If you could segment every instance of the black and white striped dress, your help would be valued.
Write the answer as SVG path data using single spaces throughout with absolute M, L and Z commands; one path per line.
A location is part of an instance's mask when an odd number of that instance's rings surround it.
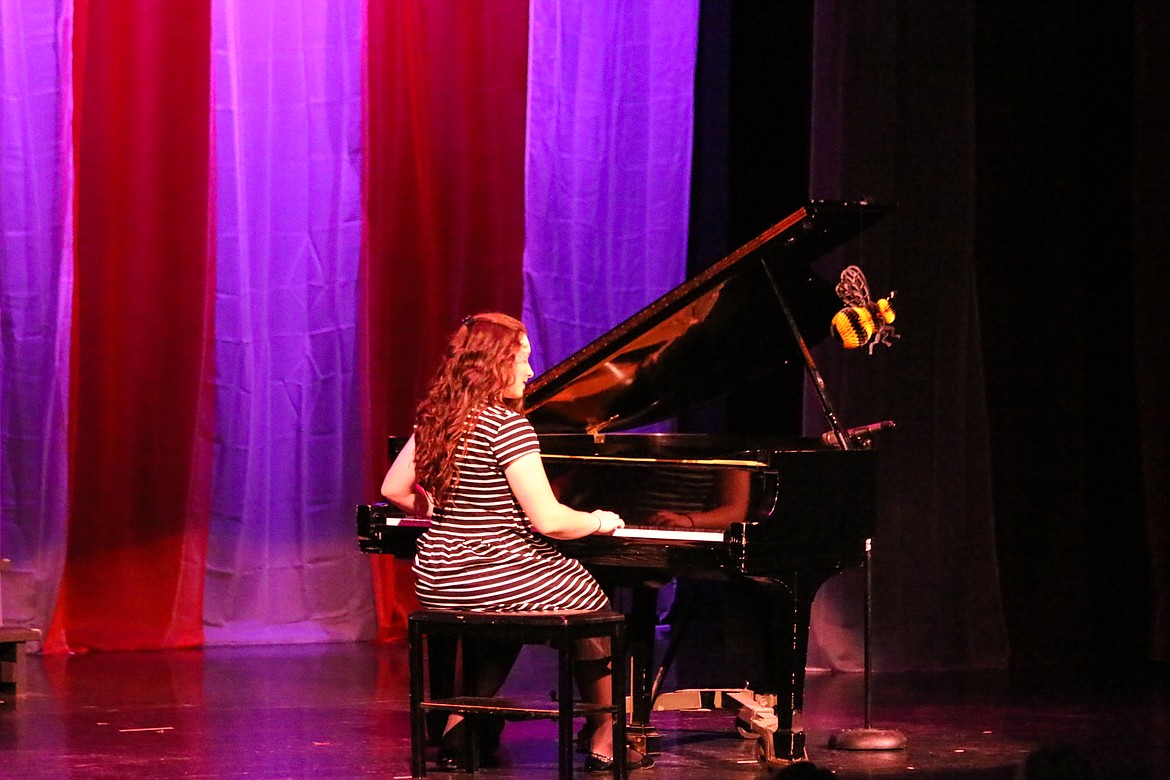
M 559 553 L 547 540 L 536 534 L 512 493 L 503 470 L 520 456 L 539 451 L 539 442 L 528 419 L 504 407 L 489 407 L 482 412 L 468 440 L 466 450 L 457 457 L 458 483 L 434 513 L 431 528 L 420 537 L 414 564 L 417 597 L 424 607 L 507 611 L 592 610 L 608 608 L 607 596 L 580 563 Z

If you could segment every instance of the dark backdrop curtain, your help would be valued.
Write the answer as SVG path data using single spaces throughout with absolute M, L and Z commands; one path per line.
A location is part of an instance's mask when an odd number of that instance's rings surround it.
M 1167 144 L 1166 118 L 1170 116 L 1170 57 L 1165 42 L 1170 39 L 1170 16 L 1159 2 L 1135 3 L 1134 102 L 1134 170 L 1147 173 L 1135 177 L 1133 187 L 1134 275 L 1135 315 L 1134 320 L 1137 397 L 1146 539 L 1151 558 L 1150 574 L 1152 611 L 1151 658 L 1170 664 L 1170 467 L 1170 408 L 1165 399 L 1170 398 L 1170 358 L 1165 335 L 1165 306 L 1170 284 L 1170 269 L 1165 248 L 1170 245 L 1170 224 L 1165 205 L 1170 199 L 1170 148 Z
M 386 466 L 386 435 L 409 435 L 418 399 L 437 363 L 446 339 L 464 316 L 489 309 L 521 316 L 527 7 L 525 0 L 469 4 L 456 0 L 412 0 L 408 2 L 368 2 L 365 159 L 364 346 L 369 373 L 369 495 L 375 498 Z M 401 636 L 414 596 L 409 564 L 372 555 L 380 637 Z
M 827 198 L 866 197 L 898 208 L 885 222 L 849 247 L 847 259 L 863 265 L 874 295 L 883 296 L 896 289 L 897 326 L 903 337 L 892 347 L 848 352 L 827 341 L 815 353 L 838 402 L 838 414 L 851 425 L 893 418 L 899 429 L 880 438 L 878 517 L 874 543 L 875 614 L 873 660 L 876 669 L 944 669 L 1004 666 L 1007 648 L 997 574 L 990 457 L 974 264 L 975 130 L 973 123 L 972 18 L 961 6 L 933 4 L 816 3 L 810 194 Z M 829 655 L 843 659 L 855 656 L 863 599 L 860 572 L 830 584 L 819 600 Z
M 1134 263 L 1139 253 L 1149 260 L 1154 246 L 1135 227 L 1135 191 L 1145 191 L 1166 172 L 1134 165 L 1135 130 L 1165 138 L 1165 116 L 1134 113 L 1143 103 L 1135 88 L 1135 36 L 1144 23 L 1132 2 L 1067 7 L 1053 3 L 1023 9 L 976 2 L 977 231 L 976 264 L 985 353 L 1001 568 L 1014 659 L 1017 663 L 1098 661 L 1121 665 L 1151 657 L 1151 598 L 1156 589 L 1165 594 L 1165 545 L 1148 544 L 1166 536 L 1165 504 L 1144 506 L 1143 472 L 1150 476 L 1150 491 L 1164 490 L 1167 470 L 1156 446 L 1166 438 L 1165 418 L 1148 417 L 1141 427 L 1138 412 L 1164 400 L 1166 353 L 1135 328 L 1137 311 L 1149 301 L 1152 266 Z M 1149 5 L 1150 21 L 1168 14 Z M 1161 583 L 1151 579 L 1157 563 Z
M 812 198 L 869 200 L 902 207 L 892 216 L 814 268 L 830 284 L 844 264 L 862 265 L 877 296 L 899 287 L 898 313 L 911 329 L 893 349 L 847 352 L 828 339 L 828 322 L 803 334 L 810 343 L 824 342 L 813 351 L 840 419 L 848 426 L 895 418 L 901 429 L 881 438 L 875 560 L 879 586 L 873 660 L 877 669 L 941 669 L 1003 666 L 1007 649 L 997 576 L 989 462 L 972 264 L 973 128 L 965 113 L 971 90 L 971 19 L 928 8 L 936 24 L 902 32 L 889 4 L 812 2 L 746 3 L 707 0 L 702 6 L 691 264 L 701 268 Z M 820 434 L 828 426 L 812 392 L 803 392 L 804 368 L 795 362 L 764 381 L 738 388 L 721 406 L 691 416 L 690 426 L 718 426 L 744 433 Z M 854 671 L 862 669 L 863 575 L 855 568 L 825 582 L 813 604 L 809 666 Z M 922 149 L 923 164 L 903 169 L 899 143 Z M 946 127 L 956 137 L 936 147 L 929 137 Z M 930 99 L 902 104 L 902 90 L 912 88 Z M 734 636 L 724 641 L 728 653 L 740 652 Z M 942 211 L 933 205 L 939 197 L 952 204 Z
M 1166 233 L 1166 216 L 1150 206 L 1165 187 L 1164 119 L 1148 101 L 1165 79 L 1165 57 L 1149 30 L 1165 29 L 1166 11 L 1143 2 L 1097 5 L 903 2 L 874 5 L 852 0 L 818 0 L 811 189 L 813 196 L 865 195 L 900 205 L 896 214 L 866 239 L 865 264 L 876 292 L 896 289 L 900 343 L 875 355 L 823 355 L 849 419 L 892 417 L 901 427 L 884 441 L 879 526 L 875 545 L 875 662 L 879 668 L 954 668 L 1002 664 L 1009 646 L 1013 665 L 1107 662 L 1124 666 L 1166 656 L 1166 477 L 1165 348 L 1156 336 L 1158 302 L 1166 293 L 1166 272 L 1154 249 Z

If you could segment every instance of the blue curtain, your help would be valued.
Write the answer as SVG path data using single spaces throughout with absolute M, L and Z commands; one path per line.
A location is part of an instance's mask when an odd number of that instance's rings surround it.
M 531 330 L 534 370 L 540 373 L 682 282 L 685 278 L 693 125 L 694 75 L 698 28 L 698 0 L 657 0 L 641 3 L 532 0 L 530 18 L 524 279 L 524 321 Z
M 11 625 L 48 627 L 64 565 L 68 501 L 67 415 L 70 377 L 69 354 L 73 288 L 72 161 L 72 0 L 5 0 L 0 5 L 0 342 L 0 553 L 12 561 L 12 568 L 1 575 L 5 586 L 0 598 L 0 619 Z
M 217 388 L 213 512 L 207 560 L 204 612 L 207 644 L 344 640 L 373 635 L 374 621 L 369 564 L 354 542 L 353 507 L 362 500 L 363 456 L 356 337 L 361 226 L 361 1 L 321 3 L 303 0 L 217 0 L 213 7 L 218 197 L 216 332 Z

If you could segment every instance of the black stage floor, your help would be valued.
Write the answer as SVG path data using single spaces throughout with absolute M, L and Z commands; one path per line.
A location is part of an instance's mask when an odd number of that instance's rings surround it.
M 30 657 L 27 694 L 0 709 L 0 776 L 7 778 L 341 778 L 410 776 L 405 646 L 353 643 Z M 1047 745 L 1071 748 L 1103 778 L 1170 778 L 1170 684 L 1164 671 L 1130 675 L 1101 672 L 990 672 L 938 675 L 906 674 L 874 676 L 871 726 L 902 731 L 909 745 L 897 751 L 850 752 L 828 749 L 827 741 L 836 731 L 863 726 L 862 676 L 810 673 L 806 688 L 805 722 L 811 763 L 842 778 L 1022 778 L 1028 753 Z M 773 777 L 756 763 L 754 743 L 738 736 L 730 712 L 680 713 L 655 713 L 665 748 L 655 767 L 632 775 L 647 780 Z M 479 773 L 484 778 L 555 778 L 555 726 L 550 720 L 509 724 L 499 756 L 502 765 Z M 546 648 L 526 648 L 507 692 L 535 696 L 552 687 L 552 656 Z

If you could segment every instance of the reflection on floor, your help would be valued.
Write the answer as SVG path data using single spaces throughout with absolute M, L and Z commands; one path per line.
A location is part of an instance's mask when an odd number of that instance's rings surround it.
M 0 777 L 31 778 L 261 777 L 409 777 L 409 747 L 405 646 L 354 643 L 31 657 L 27 694 L 0 709 Z M 873 680 L 872 726 L 901 731 L 909 741 L 906 749 L 893 751 L 839 751 L 826 747 L 832 734 L 863 725 L 862 678 L 858 675 L 809 674 L 804 717 L 811 763 L 837 777 L 1024 778 L 1024 759 L 1041 746 L 1063 746 L 1095 768 L 1097 777 L 1170 778 L 1170 682 L 1165 671 L 1130 675 L 1103 673 L 880 675 Z M 657 713 L 664 749 L 654 768 L 638 772 L 634 778 L 665 780 L 786 776 L 763 770 L 755 760 L 755 743 L 737 735 L 732 714 L 721 712 Z M 507 726 L 497 767 L 480 771 L 483 778 L 542 778 L 556 775 L 555 724 L 540 720 Z M 551 650 L 527 647 L 508 687 L 515 696 L 546 696 L 552 680 Z

